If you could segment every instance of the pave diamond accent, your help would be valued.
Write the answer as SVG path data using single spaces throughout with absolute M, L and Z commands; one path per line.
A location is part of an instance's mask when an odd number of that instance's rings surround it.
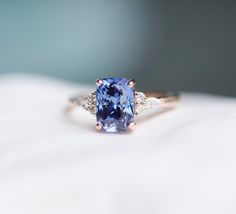
M 89 96 L 85 97 L 80 97 L 80 96 L 72 98 L 71 101 L 71 102 L 80 106 L 85 110 L 88 111 L 93 114 L 96 114 L 96 92 L 89 94 Z
M 92 93 L 87 97 L 83 100 L 83 103 L 82 107 L 87 111 L 89 111 L 94 114 L 96 113 L 96 93 L 94 93 L 96 92 Z
M 150 109 L 159 108 L 162 103 L 162 100 L 154 97 L 146 97 L 144 93 L 140 92 L 135 92 L 136 102 L 136 115 L 138 116 L 144 112 L 145 110 Z

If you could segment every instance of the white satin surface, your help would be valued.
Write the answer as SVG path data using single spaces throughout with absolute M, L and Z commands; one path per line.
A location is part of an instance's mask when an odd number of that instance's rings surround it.
M 46 78 L 27 76 L 13 76 L 0 76 L 0 214 L 7 214 L 138 214 L 210 214 L 236 214 L 236 99 L 211 95 L 188 93 L 182 93 L 182 97 L 177 109 L 148 119 L 141 119 L 137 121 L 136 130 L 129 134 L 107 134 L 95 132 L 95 118 L 87 112 L 77 110 L 71 114 L 69 118 L 64 115 L 63 111 L 69 97 L 79 92 L 87 91 L 88 87 Z

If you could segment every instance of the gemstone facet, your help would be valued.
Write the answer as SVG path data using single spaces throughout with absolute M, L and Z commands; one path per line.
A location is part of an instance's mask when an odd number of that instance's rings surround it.
M 101 126 L 103 131 L 108 132 L 118 132 L 127 131 L 130 124 L 134 122 L 134 88 L 130 87 L 127 79 L 123 78 L 103 78 L 101 84 L 97 87 L 96 94 L 96 113 L 97 123 Z

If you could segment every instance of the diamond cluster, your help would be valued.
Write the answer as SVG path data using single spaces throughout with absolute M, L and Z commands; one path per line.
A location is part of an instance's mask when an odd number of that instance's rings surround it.
M 88 111 L 93 114 L 96 114 L 96 92 L 90 94 L 86 97 L 75 97 L 71 99 L 71 102 L 80 106 L 87 111 Z
M 162 102 L 162 100 L 158 98 L 152 97 L 146 97 L 144 93 L 140 92 L 135 92 L 136 98 L 136 115 L 138 116 L 144 112 L 146 110 L 150 109 L 159 108 Z

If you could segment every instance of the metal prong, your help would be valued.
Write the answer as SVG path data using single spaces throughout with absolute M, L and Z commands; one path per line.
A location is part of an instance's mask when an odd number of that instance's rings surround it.
M 133 130 L 135 129 L 136 124 L 133 122 L 128 125 L 128 129 L 132 131 Z
M 103 80 L 101 79 L 97 79 L 96 81 L 96 85 L 99 86 L 103 83 Z
M 99 123 L 97 123 L 96 126 L 96 130 L 101 130 L 102 129 L 102 125 Z
M 134 79 L 130 79 L 128 82 L 128 84 L 130 88 L 134 88 L 135 84 L 135 80 Z

